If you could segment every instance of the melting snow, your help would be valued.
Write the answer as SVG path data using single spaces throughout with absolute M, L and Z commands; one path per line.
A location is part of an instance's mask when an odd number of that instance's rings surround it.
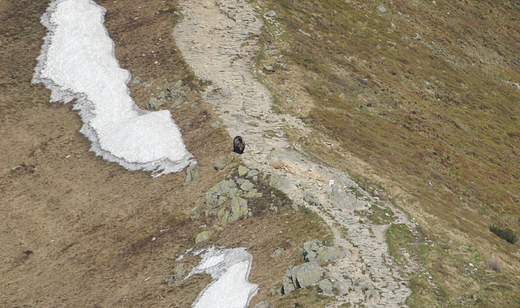
M 250 272 L 253 256 L 245 250 L 247 248 L 224 249 L 220 250 L 213 247 L 207 250 L 195 252 L 201 255 L 202 261 L 190 273 L 186 279 L 195 274 L 199 274 L 205 272 L 211 275 L 214 280 L 202 291 L 192 305 L 195 308 L 243 308 L 247 307 L 252 297 L 257 294 L 259 285 L 249 282 L 248 277 Z
M 65 103 L 78 99 L 73 109 L 78 110 L 84 124 L 80 131 L 92 142 L 91 150 L 108 161 L 116 162 L 129 170 L 153 171 L 154 177 L 169 173 L 181 171 L 193 160 L 193 155 L 187 151 L 179 129 L 167 110 L 152 112 L 139 109 L 130 96 L 127 84 L 131 77 L 129 72 L 121 68 L 115 56 L 114 45 L 103 24 L 106 10 L 91 0 L 54 0 L 41 19 L 41 23 L 48 29 L 32 82 L 37 83 L 44 83 L 47 88 L 51 90 L 51 102 L 63 101 Z

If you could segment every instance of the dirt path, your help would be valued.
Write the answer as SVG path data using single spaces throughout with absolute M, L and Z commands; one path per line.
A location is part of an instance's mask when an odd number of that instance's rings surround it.
M 361 218 L 354 212 L 367 210 L 377 202 L 341 171 L 321 166 L 306 157 L 285 139 L 284 127 L 306 131 L 305 124 L 288 114 L 276 114 L 271 110 L 272 97 L 267 88 L 258 82 L 250 72 L 258 47 L 256 42 L 263 23 L 262 19 L 248 2 L 232 0 L 216 1 L 184 1 L 180 0 L 184 20 L 174 28 L 173 34 L 179 49 L 198 77 L 210 84 L 203 95 L 204 99 L 213 104 L 222 119 L 224 125 L 231 136 L 241 135 L 247 143 L 246 151 L 242 156 L 247 166 L 272 174 L 273 185 L 287 193 L 296 205 L 308 206 L 318 213 L 332 229 L 335 235 L 334 242 L 350 251 L 346 257 L 327 267 L 327 275 L 333 280 L 340 280 L 350 287 L 350 293 L 338 297 L 329 307 L 336 307 L 346 302 L 362 302 L 369 307 L 390 307 L 403 306 L 406 299 L 411 293 L 406 278 L 397 274 L 398 270 L 388 253 L 385 234 L 389 225 L 376 225 Z M 396 223 L 409 223 L 405 214 L 393 209 L 397 218 Z M 342 228 L 348 228 L 348 236 L 342 237 Z M 330 185 L 330 179 L 334 179 L 334 184 Z

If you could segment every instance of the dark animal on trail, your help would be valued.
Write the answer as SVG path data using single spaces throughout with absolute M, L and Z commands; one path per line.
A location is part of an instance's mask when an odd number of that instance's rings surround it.
M 239 154 L 241 154 L 243 153 L 245 148 L 245 144 L 241 136 L 236 136 L 233 143 L 234 149 L 233 151 Z

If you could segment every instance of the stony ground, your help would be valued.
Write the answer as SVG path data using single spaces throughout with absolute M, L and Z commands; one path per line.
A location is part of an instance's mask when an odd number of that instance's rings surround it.
M 387 206 L 364 191 L 344 173 L 314 161 L 295 145 L 289 143 L 285 137 L 284 129 L 296 129 L 304 132 L 308 129 L 300 120 L 286 114 L 278 114 L 272 111 L 272 97 L 267 88 L 256 80 L 251 71 L 258 48 L 257 41 L 264 21 L 252 5 L 244 1 L 179 1 L 183 20 L 175 28 L 173 34 L 178 47 L 196 75 L 208 85 L 203 95 L 205 100 L 212 103 L 222 120 L 222 124 L 232 137 L 240 134 L 248 144 L 242 157 L 246 165 L 272 175 L 271 184 L 283 191 L 294 201 L 295 206 L 309 206 L 324 219 L 334 232 L 334 243 L 347 249 L 351 253 L 327 267 L 327 276 L 351 286 L 353 291 L 344 296 L 339 296 L 328 306 L 337 307 L 346 302 L 361 303 L 371 307 L 401 307 L 411 293 L 406 278 L 398 273 L 404 272 L 392 260 L 388 253 L 385 234 L 389 223 L 376 225 L 357 214 L 361 212 L 368 212 L 375 207 Z M 407 224 L 413 230 L 414 225 L 409 222 L 405 214 L 393 207 L 394 214 L 397 218 L 393 223 Z M 413 265 L 404 271 L 415 270 Z

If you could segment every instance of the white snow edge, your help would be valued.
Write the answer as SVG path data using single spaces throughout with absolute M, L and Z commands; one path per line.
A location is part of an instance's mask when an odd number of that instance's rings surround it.
M 192 275 L 206 272 L 212 276 L 213 281 L 201 291 L 199 295 L 192 305 L 195 308 L 246 308 L 252 298 L 258 293 L 259 285 L 249 282 L 248 278 L 250 273 L 253 257 L 245 248 L 223 249 L 219 249 L 212 247 L 205 250 L 200 250 L 194 253 L 195 256 L 201 254 L 202 260 L 190 273 L 185 279 L 191 277 Z

